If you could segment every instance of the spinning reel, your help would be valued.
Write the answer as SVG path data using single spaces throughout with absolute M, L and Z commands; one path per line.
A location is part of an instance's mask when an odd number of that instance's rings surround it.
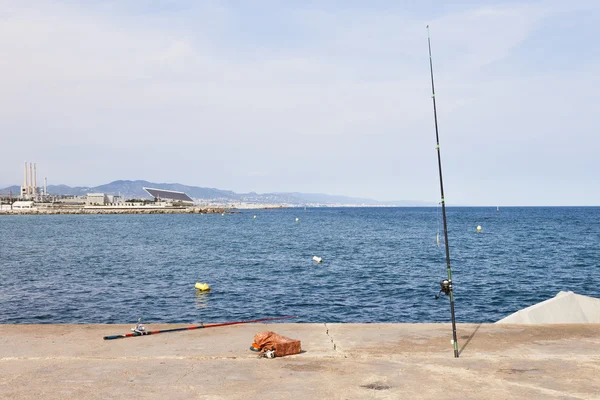
M 449 296 L 452 289 L 452 282 L 446 279 L 445 279 L 441 281 L 440 282 L 440 286 L 441 288 L 439 292 L 435 297 L 436 300 L 440 298 L 442 293 Z

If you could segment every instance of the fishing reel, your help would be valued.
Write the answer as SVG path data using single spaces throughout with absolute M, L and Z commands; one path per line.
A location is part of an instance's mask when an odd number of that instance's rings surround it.
M 137 323 L 135 327 L 130 329 L 132 330 L 131 331 L 137 334 L 141 335 L 145 334 L 146 330 L 144 325 L 142 323 L 142 318 L 139 318 Z
M 441 288 L 439 292 L 435 297 L 436 300 L 440 298 L 442 293 L 449 296 L 452 289 L 452 282 L 446 279 L 440 281 L 440 288 Z
M 266 350 L 262 355 L 262 357 L 269 359 L 271 359 L 275 358 L 275 351 L 273 350 Z

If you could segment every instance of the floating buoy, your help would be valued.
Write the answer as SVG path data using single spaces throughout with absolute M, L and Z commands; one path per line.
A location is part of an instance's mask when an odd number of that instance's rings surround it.
M 321 263 L 322 262 L 322 258 L 317 256 L 313 256 L 312 260 L 318 263 Z
M 477 226 L 476 230 L 477 228 L 477 232 L 481 232 L 482 228 L 481 226 Z
M 206 283 L 198 282 L 195 284 L 195 288 L 200 291 L 210 291 L 210 286 Z
M 220 214 L 223 216 L 226 214 L 224 213 Z
M 299 222 L 299 218 L 296 218 L 296 222 Z
M 255 214 L 254 217 L 255 220 L 257 218 Z

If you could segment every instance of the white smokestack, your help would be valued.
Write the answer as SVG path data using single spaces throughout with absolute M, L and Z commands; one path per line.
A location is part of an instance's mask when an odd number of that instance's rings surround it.
M 47 196 L 47 177 L 45 177 L 44 180 L 44 195 Z
M 32 163 L 29 163 L 30 180 L 29 181 L 29 189 L 28 194 L 33 194 L 32 191 L 31 187 L 33 183 L 33 172 Z
M 23 187 L 26 188 L 27 186 L 27 163 L 25 160 L 24 171 L 24 176 Z
M 35 195 L 37 195 L 37 174 L 36 163 L 34 163 L 34 173 L 33 190 Z

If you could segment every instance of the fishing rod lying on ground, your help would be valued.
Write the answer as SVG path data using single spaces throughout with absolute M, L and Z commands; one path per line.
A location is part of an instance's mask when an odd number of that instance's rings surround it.
M 450 257 L 448 241 L 448 234 L 443 184 L 442 173 L 442 168 L 440 150 L 438 127 L 434 82 L 432 61 L 431 48 L 431 44 L 429 32 L 429 26 L 427 26 L 428 36 L 428 43 L 430 67 L 433 105 L 435 128 L 437 153 L 441 196 L 441 204 L 443 220 L 445 247 L 447 270 L 447 280 L 445 279 L 440 282 L 440 294 L 443 293 L 449 296 L 450 301 L 451 319 L 452 323 L 454 354 L 455 358 L 459 357 L 456 328 L 456 323 L 454 305 L 454 300 L 450 261 Z M 439 295 L 435 297 L 439 299 Z
M 162 333 L 175 332 L 207 328 L 211 328 L 234 325 L 280 320 L 297 318 L 297 316 L 286 316 L 282 317 L 265 318 L 252 320 L 247 320 L 203 325 L 205 324 L 200 325 L 185 327 L 150 331 L 146 331 L 139 319 L 136 327 L 132 333 L 117 335 L 104 336 L 103 340 L 108 340 L 142 336 L 151 335 Z

